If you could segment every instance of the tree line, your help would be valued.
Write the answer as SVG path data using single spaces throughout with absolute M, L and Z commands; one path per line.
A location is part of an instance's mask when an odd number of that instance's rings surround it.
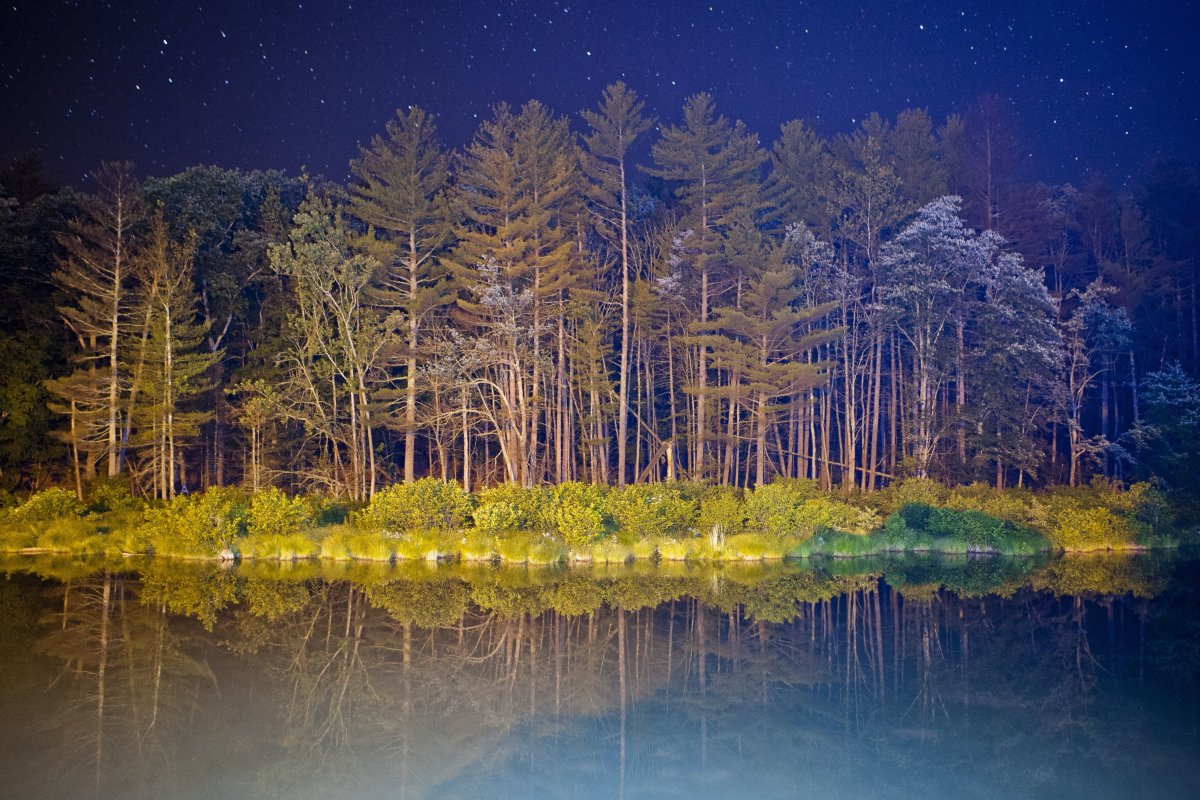
M 1200 360 L 1196 289 L 1200 179 L 1194 166 L 1159 163 L 1139 186 L 1117 190 L 1095 176 L 1080 187 L 1029 182 L 1011 110 L 990 95 L 937 126 L 923 109 L 865 118 L 856 130 L 827 140 L 802 120 L 786 123 L 770 146 L 700 93 L 687 100 L 678 123 L 655 121 L 633 90 L 618 82 L 574 122 L 538 102 L 497 106 L 466 147 L 452 153 L 440 143 L 431 114 L 402 109 L 351 163 L 349 182 L 202 166 L 141 182 L 131 164 L 105 163 L 86 194 L 47 186 L 27 161 L 0 174 L 0 262 L 4 263 L 0 459 L 10 489 L 62 482 L 82 494 L 93 481 L 119 478 L 150 498 L 235 482 L 368 498 L 385 485 L 429 475 L 475 487 L 500 483 L 701 481 L 748 488 L 779 478 L 809 478 L 827 490 L 871 491 L 902 475 L 1020 487 L 1153 472 L 1182 485 L 1200 416 L 1194 379 Z

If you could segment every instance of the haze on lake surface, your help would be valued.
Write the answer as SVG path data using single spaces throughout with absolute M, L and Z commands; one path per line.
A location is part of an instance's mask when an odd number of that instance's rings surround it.
M 236 569 L 146 561 L 111 564 L 9 559 L 0 589 L 0 766 L 4 797 L 253 797 L 330 798 L 587 797 L 1200 797 L 1200 775 L 1190 766 L 1198 749 L 1196 561 L 1158 556 L 1037 560 L 913 558 L 816 562 L 813 566 L 652 567 L 611 570 L 550 570 L 244 564 Z

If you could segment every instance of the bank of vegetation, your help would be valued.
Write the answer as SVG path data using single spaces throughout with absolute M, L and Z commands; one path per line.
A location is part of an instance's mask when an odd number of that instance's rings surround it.
M 827 556 L 846 557 L 898 552 L 1027 555 L 1057 551 L 1130 550 L 1179 544 L 1172 511 L 1161 494 L 1145 483 L 1127 488 L 1099 479 L 1087 486 L 1040 491 L 1012 489 L 999 492 L 985 485 L 951 488 L 923 478 L 900 481 L 879 492 L 831 495 L 807 480 L 780 480 L 749 490 L 682 482 L 609 487 L 573 482 L 533 488 L 502 484 L 469 494 L 458 485 L 428 478 L 380 489 L 364 504 L 316 496 L 290 496 L 276 487 L 253 492 L 223 487 L 152 503 L 139 500 L 117 484 L 102 484 L 85 503 L 65 489 L 46 489 L 5 510 L 0 521 L 0 551 L 85 554 L 136 554 L 201 559 L 370 561 L 451 560 L 513 564 L 622 563 L 637 560 L 680 561 L 758 561 Z
M 716 98 L 696 94 L 668 119 L 652 119 L 634 89 L 617 82 L 570 117 L 537 102 L 493 108 L 466 147 L 446 147 L 430 113 L 409 106 L 386 124 L 349 164 L 349 181 L 200 166 L 169 176 L 140 176 L 131 164 L 102 164 L 82 192 L 48 185 L 32 162 L 0 171 L 0 489 L 23 492 L 65 485 L 82 499 L 96 480 L 122 480 L 140 497 L 163 500 L 229 485 L 336 496 L 364 505 L 392 484 L 432 476 L 472 491 L 503 483 L 568 486 L 529 494 L 558 497 L 552 522 L 538 500 L 489 501 L 499 490 L 483 489 L 457 524 L 472 537 L 513 530 L 535 538 L 556 530 L 567 555 L 615 540 L 645 550 L 646 537 L 628 533 L 639 495 L 578 486 L 669 484 L 660 554 L 702 551 L 690 531 L 712 532 L 707 513 L 739 496 L 748 521 L 730 523 L 712 547 L 790 552 L 796 542 L 736 538 L 781 536 L 755 517 L 766 498 L 810 489 L 744 491 L 783 479 L 805 479 L 845 497 L 786 533 L 815 548 L 820 525 L 853 534 L 874 530 L 896 511 L 887 500 L 853 499 L 908 477 L 1005 488 L 1086 487 L 1093 476 L 1129 483 L 1155 479 L 1180 503 L 1200 488 L 1200 305 L 1196 291 L 1200 173 L 1185 165 L 1164 163 L 1123 189 L 1096 179 L 1055 187 L 1015 169 L 1026 160 L 1010 107 L 988 96 L 942 121 L 914 108 L 887 119 L 875 113 L 829 139 L 801 119 L 762 135 L 720 113 Z M 1042 519 L 1042 506 L 1073 508 L 1077 492 L 1003 495 L 1025 511 L 986 514 L 1043 531 L 1058 546 L 1137 541 L 1091 505 L 1063 521 Z M 948 495 L 951 511 L 977 511 L 979 492 L 963 489 Z M 902 519 L 938 528 L 942 517 L 913 512 Z M 732 487 L 709 496 L 681 482 Z M 365 536 L 366 517 L 340 535 Z M 512 536 L 496 538 L 495 553 L 509 551 Z

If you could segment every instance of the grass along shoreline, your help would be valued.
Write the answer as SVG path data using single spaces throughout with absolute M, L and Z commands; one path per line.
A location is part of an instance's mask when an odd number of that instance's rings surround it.
M 845 558 L 903 552 L 1026 556 L 1057 551 L 1140 550 L 1178 545 L 1181 541 L 1171 509 L 1163 496 L 1144 483 L 1126 488 L 1099 480 L 1086 487 L 996 492 L 987 486 L 946 487 L 928 480 L 906 480 L 873 494 L 836 495 L 820 492 L 811 481 L 778 481 L 750 491 L 690 484 L 648 484 L 617 489 L 577 483 L 526 488 L 503 484 L 469 495 L 456 485 L 424 479 L 388 487 L 360 506 L 317 496 L 290 496 L 275 488 L 250 494 L 231 488 L 213 489 L 166 503 L 145 504 L 114 485 L 102 485 L 83 504 L 65 489 L 48 489 L 4 510 L 0 518 L 0 552 L 68 554 L 150 554 L 168 558 L 285 561 L 307 560 L 388 562 L 450 560 L 512 564 L 617 564 L 635 560 L 714 562 L 778 560 L 819 556 Z

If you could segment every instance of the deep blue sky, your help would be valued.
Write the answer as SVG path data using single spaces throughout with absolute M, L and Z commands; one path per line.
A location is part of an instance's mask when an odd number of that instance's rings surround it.
M 1034 165 L 1030 179 L 1077 180 L 1092 169 L 1118 182 L 1140 173 L 1156 157 L 1194 158 L 1200 138 L 1200 9 L 1188 2 L 1081 0 L 992 0 L 988 2 L 672 2 L 520 2 L 363 0 L 279 2 L 213 0 L 197 4 L 156 0 L 7 0 L 0 10 L 0 155 L 36 150 L 57 178 L 75 182 L 102 159 L 133 159 L 144 174 L 169 174 L 192 164 L 309 170 L 341 179 L 348 161 L 400 106 L 420 105 L 437 114 L 447 144 L 463 145 L 494 102 L 539 99 L 564 114 L 595 105 L 605 84 L 620 78 L 639 91 L 659 118 L 676 122 L 685 96 L 709 90 L 723 113 L 742 119 L 768 143 L 785 120 L 803 116 L 827 136 L 850 130 L 870 110 L 892 117 L 904 107 L 926 107 L 936 120 L 965 108 L 981 91 L 994 92 L 1011 100 Z

